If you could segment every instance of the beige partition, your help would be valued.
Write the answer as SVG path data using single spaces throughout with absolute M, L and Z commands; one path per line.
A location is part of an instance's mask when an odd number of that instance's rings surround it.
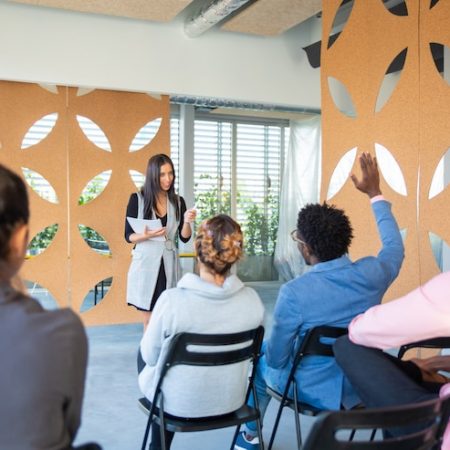
M 349 18 L 336 42 L 328 48 L 326 44 L 337 11 L 343 0 L 328 0 L 323 3 L 323 41 L 321 59 L 321 75 L 323 126 L 323 167 L 322 192 L 325 197 L 333 170 L 344 154 L 356 146 L 359 152 L 366 151 L 375 152 L 375 144 L 380 144 L 390 152 L 399 166 L 406 186 L 406 195 L 394 191 L 383 176 L 382 189 L 387 199 L 391 201 L 400 226 L 406 233 L 406 257 L 399 277 L 387 294 L 387 300 L 401 295 L 438 273 L 439 269 L 432 254 L 428 232 L 432 231 L 450 244 L 450 193 L 448 188 L 431 200 L 427 198 L 431 181 L 439 161 L 450 146 L 450 87 L 437 70 L 430 52 L 430 41 L 450 46 L 450 1 L 441 0 L 430 9 L 431 1 L 406 0 L 408 15 L 398 16 L 388 11 L 381 0 L 355 1 Z M 345 209 L 350 216 L 355 228 L 355 238 L 350 255 L 355 258 L 375 253 L 380 245 L 369 204 L 348 179 L 343 187 L 330 201 Z M 384 106 L 377 113 L 375 107 L 388 67 L 397 55 L 407 48 L 406 59 L 395 88 Z M 356 112 L 350 117 L 338 109 L 329 86 L 329 77 L 340 80 L 350 96 Z M 355 163 L 353 170 L 358 174 L 359 170 Z
M 47 226 L 57 223 L 59 228 L 54 240 L 44 252 L 25 263 L 22 274 L 25 279 L 38 283 L 49 290 L 61 307 L 68 306 L 79 312 L 84 298 L 95 285 L 106 278 L 112 277 L 112 286 L 102 302 L 80 315 L 86 324 L 102 324 L 136 322 L 140 318 L 134 309 L 125 304 L 126 275 L 130 261 L 131 245 L 124 241 L 125 211 L 129 195 L 136 190 L 129 173 L 130 169 L 144 173 L 148 159 L 153 153 L 170 153 L 170 125 L 168 97 L 164 96 L 159 100 L 145 94 L 95 90 L 83 95 L 77 88 L 58 87 L 57 93 L 52 93 L 38 85 L 0 81 L 0 161 L 21 174 L 23 167 L 36 171 L 44 177 L 56 191 L 58 204 L 48 202 L 29 189 L 32 213 L 31 228 L 32 237 Z M 40 142 L 25 149 L 21 149 L 22 140 L 32 125 L 39 119 L 51 113 L 58 113 L 56 124 L 50 133 Z M 94 176 L 108 170 L 113 170 L 108 184 L 99 196 L 87 204 L 79 205 L 78 200 L 84 188 Z M 82 116 L 92 121 L 102 130 L 109 142 L 112 151 L 106 151 L 98 147 L 87 138 L 78 123 L 77 116 Z M 102 235 L 109 244 L 111 257 L 96 253 L 85 242 L 79 232 L 79 224 L 90 227 Z M 160 117 L 162 121 L 156 136 L 139 151 L 129 152 L 130 145 L 140 129 L 149 122 Z

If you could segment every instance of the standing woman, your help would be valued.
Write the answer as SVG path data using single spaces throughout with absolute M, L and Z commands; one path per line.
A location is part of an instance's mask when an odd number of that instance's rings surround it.
M 145 183 L 139 192 L 131 194 L 127 207 L 126 216 L 141 219 L 160 219 L 162 227 L 152 230 L 145 228 L 143 233 L 135 233 L 129 223 L 125 219 L 125 237 L 126 241 L 134 244 L 132 255 L 132 262 L 128 273 L 127 292 L 127 303 L 134 306 L 143 313 L 143 322 L 145 331 L 153 309 L 161 293 L 166 289 L 176 286 L 178 275 L 178 260 L 175 242 L 177 232 L 182 242 L 187 242 L 192 234 L 191 225 L 195 219 L 196 213 L 194 209 L 186 209 L 185 200 L 174 192 L 175 174 L 172 160 L 166 154 L 157 154 L 150 158 L 147 167 Z M 151 239 L 162 236 L 166 237 L 164 241 Z

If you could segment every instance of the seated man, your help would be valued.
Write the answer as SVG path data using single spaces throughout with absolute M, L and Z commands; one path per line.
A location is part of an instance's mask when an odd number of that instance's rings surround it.
M 327 204 L 309 204 L 299 212 L 297 226 L 292 236 L 307 264 L 312 266 L 310 271 L 288 282 L 281 287 L 275 308 L 272 334 L 265 347 L 265 355 L 260 359 L 256 377 L 256 384 L 259 406 L 263 416 L 271 397 L 266 392 L 266 385 L 283 392 L 295 353 L 308 328 L 323 325 L 346 327 L 353 317 L 374 305 L 379 304 L 386 290 L 397 276 L 404 257 L 404 249 L 401 236 L 389 204 L 381 195 L 376 159 L 364 152 L 360 157 L 362 176 L 360 181 L 352 174 L 353 182 L 358 189 L 369 196 L 383 247 L 376 257 L 368 257 L 352 262 L 347 255 L 353 234 L 349 220 L 343 211 Z M 333 358 L 316 356 L 303 360 L 298 369 L 298 394 L 302 401 L 322 409 L 352 408 L 360 400 L 350 387 Z M 238 438 L 235 450 L 259 448 L 255 423 L 248 423 Z
M 60 450 L 70 448 L 80 424 L 81 409 L 87 360 L 87 339 L 82 323 L 76 314 L 68 309 L 45 311 L 39 303 L 13 287 L 18 272 L 23 263 L 28 241 L 28 230 L 29 208 L 26 188 L 22 180 L 14 173 L 0 165 L 0 378 L 0 449 L 17 450 Z M 100 448 L 95 446 L 86 446 L 82 448 Z
M 337 361 L 367 407 L 383 407 L 401 405 L 429 400 L 450 393 L 450 381 L 438 373 L 441 370 L 450 371 L 450 355 L 438 356 L 420 360 L 402 361 L 382 351 L 416 341 L 450 335 L 450 271 L 438 275 L 422 286 L 399 299 L 382 305 L 375 306 L 353 320 L 349 327 L 349 336 L 338 339 L 334 346 Z M 450 450 L 450 429 L 448 429 L 442 449 Z

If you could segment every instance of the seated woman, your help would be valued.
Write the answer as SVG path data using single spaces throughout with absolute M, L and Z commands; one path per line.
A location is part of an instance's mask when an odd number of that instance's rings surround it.
M 0 449 L 67 449 L 71 446 L 80 425 L 87 359 L 87 337 L 79 317 L 71 310 L 66 308 L 53 311 L 45 311 L 40 304 L 25 293 L 17 275 L 23 264 L 28 242 L 29 203 L 25 183 L 20 177 L 0 164 L 0 359 L 1 363 L 0 378 Z M 98 449 L 98 445 L 92 444 L 82 448 Z
M 450 384 L 447 378 L 439 374 L 440 370 L 450 371 L 450 355 L 439 356 L 421 360 L 402 361 L 382 351 L 416 341 L 450 335 L 450 272 L 445 272 L 436 276 L 425 284 L 399 299 L 373 307 L 355 318 L 350 324 L 348 337 L 339 338 L 334 345 L 335 358 L 367 407 L 383 407 L 415 403 L 450 394 Z M 450 450 L 450 427 L 447 431 L 442 450 Z
M 233 333 L 252 329 L 257 327 L 262 323 L 264 311 L 263 305 L 256 292 L 242 283 L 238 277 L 229 273 L 232 265 L 242 258 L 243 250 L 243 236 L 239 225 L 227 215 L 219 215 L 203 222 L 199 229 L 195 241 L 195 249 L 198 261 L 199 275 L 191 273 L 184 275 L 175 288 L 164 291 L 157 302 L 148 327 L 141 341 L 141 352 L 145 365 L 139 376 L 139 385 L 142 392 L 148 399 L 152 400 L 163 361 L 171 340 L 177 333 L 186 332 L 209 334 Z M 240 363 L 232 366 L 210 367 L 176 366 L 169 371 L 164 382 L 164 408 L 167 413 L 177 416 L 202 417 L 224 414 L 238 409 L 244 401 L 248 368 L 248 363 Z M 152 424 L 151 450 L 159 450 L 161 447 L 159 426 Z M 218 403 L 218 394 L 215 380 L 220 378 L 222 392 L 226 392 Z M 168 449 L 173 438 L 173 433 L 166 433 Z M 236 385 L 235 379 L 241 379 L 242 383 Z M 195 400 L 201 395 L 201 402 Z

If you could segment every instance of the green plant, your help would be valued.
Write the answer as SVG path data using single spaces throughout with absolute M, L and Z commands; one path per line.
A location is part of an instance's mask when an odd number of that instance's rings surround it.
M 198 177 L 202 180 L 211 180 L 215 182 L 215 185 L 207 191 L 199 193 L 195 196 L 195 203 L 198 211 L 197 222 L 199 223 L 205 219 L 221 213 L 227 214 L 231 214 L 231 195 L 229 191 L 222 191 L 221 180 L 219 177 L 214 177 L 208 174 L 203 174 Z M 197 187 L 198 183 L 194 185 Z
M 79 198 L 78 203 L 79 205 L 83 205 L 89 202 L 98 196 L 98 195 L 104 188 L 102 179 L 96 176 L 86 187 Z M 101 235 L 91 228 L 84 225 L 79 225 L 80 233 L 85 241 L 87 241 L 90 247 L 89 240 L 94 241 L 98 241 L 98 246 L 108 248 L 108 245 Z
M 45 228 L 40 232 L 35 235 L 28 246 L 28 251 L 31 255 L 40 253 L 50 245 L 56 234 L 58 230 L 58 224 L 54 224 Z

